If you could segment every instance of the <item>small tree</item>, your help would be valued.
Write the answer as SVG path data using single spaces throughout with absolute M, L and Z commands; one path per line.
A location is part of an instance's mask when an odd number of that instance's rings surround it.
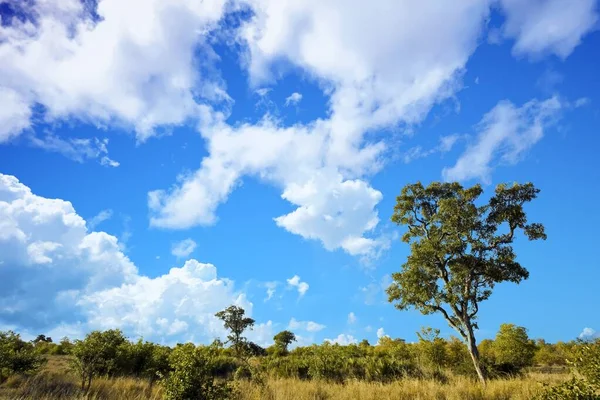
M 113 375 L 118 373 L 123 360 L 123 346 L 126 342 L 126 339 L 120 330 L 108 330 L 103 332 L 97 331 L 93 331 L 86 336 L 84 340 L 76 340 L 72 350 L 73 360 L 73 368 L 78 374 L 81 380 L 81 389 L 86 391 L 89 390 L 93 378 L 97 376 L 106 375 Z
M 483 192 L 480 185 L 465 189 L 458 183 L 433 183 L 426 187 L 419 183 L 405 186 L 397 200 L 391 221 L 409 227 L 402 240 L 411 245 L 411 253 L 399 272 L 393 274 L 393 282 L 387 290 L 390 302 L 394 302 L 398 309 L 416 308 L 424 314 L 441 313 L 452 328 L 456 330 L 467 344 L 475 369 L 482 383 L 485 384 L 485 377 L 480 363 L 475 334 L 479 303 L 489 298 L 495 285 L 505 281 L 518 283 L 528 277 L 528 271 L 516 261 L 516 255 L 511 245 L 518 230 L 522 230 L 530 240 L 545 239 L 544 227 L 538 223 L 528 224 L 523 205 L 536 198 L 538 191 L 532 184 L 498 185 L 494 195 L 487 204 L 479 205 L 475 204 Z
M 231 344 L 236 358 L 242 360 L 246 360 L 248 346 L 247 343 L 247 339 L 242 335 L 246 329 L 252 329 L 255 322 L 255 320 L 245 316 L 245 311 L 243 308 L 233 305 L 232 305 L 225 309 L 215 314 L 215 316 L 224 322 L 224 327 L 230 331 L 230 333 L 227 337 L 227 342 Z
M 288 346 L 293 342 L 297 341 L 295 334 L 287 330 L 285 330 L 280 332 L 273 337 L 275 344 L 275 346 L 281 354 L 288 354 Z
M 517 373 L 525 367 L 532 365 L 535 353 L 535 343 L 528 337 L 526 329 L 512 324 L 502 324 L 493 343 L 493 350 L 496 364 L 501 371 L 509 373 Z

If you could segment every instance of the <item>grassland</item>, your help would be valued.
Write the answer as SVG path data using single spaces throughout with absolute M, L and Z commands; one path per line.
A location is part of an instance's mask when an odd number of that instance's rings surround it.
M 566 379 L 566 373 L 550 373 L 530 372 L 519 378 L 493 380 L 484 388 L 475 381 L 462 377 L 451 377 L 444 383 L 432 380 L 405 379 L 388 384 L 378 384 L 354 381 L 350 381 L 343 384 L 335 384 L 316 381 L 304 381 L 293 379 L 267 379 L 264 387 L 248 381 L 236 382 L 237 397 L 241 400 L 318 400 L 326 399 L 393 400 L 429 400 L 433 399 L 464 400 L 488 399 L 493 400 L 521 400 L 530 399 L 538 393 L 544 383 L 557 383 Z M 104 379 L 95 379 L 87 396 L 81 393 L 77 379 L 69 370 L 69 358 L 65 356 L 50 356 L 48 362 L 40 372 L 31 377 L 13 376 L 0 386 L 0 399 L 23 400 L 73 400 L 77 399 L 96 400 L 120 399 L 127 400 L 158 400 L 162 398 L 162 390 L 159 384 L 150 385 L 147 381 L 128 378 Z

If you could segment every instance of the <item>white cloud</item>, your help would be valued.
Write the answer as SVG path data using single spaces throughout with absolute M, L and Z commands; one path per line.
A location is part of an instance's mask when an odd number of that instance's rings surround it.
M 285 99 L 285 106 L 296 105 L 302 100 L 302 94 L 297 92 L 295 92 L 293 93 Z
M 189 238 L 173 244 L 171 250 L 172 255 L 178 258 L 186 258 L 196 249 L 197 245 L 195 241 Z
M 98 214 L 91 218 L 87 221 L 87 225 L 89 230 L 94 230 L 98 225 L 107 220 L 111 218 L 112 218 L 113 212 L 111 209 L 107 209 L 100 211 Z
M 543 137 L 545 131 L 557 118 L 564 105 L 556 96 L 543 101 L 532 100 L 520 107 L 517 107 L 509 101 L 501 101 L 490 111 L 483 118 L 476 127 L 478 132 L 475 142 L 469 146 L 452 167 L 443 168 L 442 174 L 445 180 L 457 180 L 461 181 L 478 178 L 485 182 L 490 182 L 491 174 L 496 165 L 501 164 L 512 165 L 521 160 L 525 153 L 529 149 Z
M 302 297 L 308 291 L 309 287 L 308 283 L 304 282 L 301 281 L 299 275 L 295 275 L 291 278 L 287 279 L 287 282 L 290 287 L 292 287 L 296 288 L 299 294 L 299 297 Z
M 30 120 L 32 112 L 28 103 L 18 92 L 12 89 L 0 86 L 0 144 L 8 141 L 19 134 L 24 130 L 31 126 Z M 0 33 L 0 38 L 2 37 Z
M 354 312 L 349 312 L 347 320 L 348 324 L 354 324 L 357 320 L 357 318 Z
M 255 93 L 262 97 L 263 97 L 267 95 L 273 90 L 270 88 L 260 88 L 256 90 L 255 89 Z
M 591 340 L 595 339 L 600 338 L 600 333 L 591 328 L 587 327 L 582 330 L 582 331 L 579 336 L 580 339 L 585 340 Z
M 381 328 L 377 329 L 376 335 L 377 333 L 377 338 L 380 339 L 385 336 L 386 336 L 384 329 L 385 328 L 379 327 Z
M 47 151 L 58 153 L 74 161 L 81 163 L 87 160 L 97 159 L 102 166 L 118 167 L 120 163 L 109 158 L 107 146 L 109 142 L 108 138 L 101 139 L 95 138 L 91 139 L 83 138 L 71 138 L 63 139 L 53 134 L 49 134 L 42 138 L 31 136 L 28 141 L 32 146 L 43 149 Z
M 567 3 L 562 0 L 501 0 L 501 5 L 506 15 L 506 20 L 502 29 L 505 37 L 516 39 L 512 52 L 518 55 L 527 55 L 538 56 L 552 53 L 564 59 L 570 55 L 586 34 L 595 29 L 598 19 L 597 0 L 572 0 Z
M 300 330 L 308 332 L 318 332 L 324 329 L 327 326 L 311 321 L 298 321 L 292 317 L 289 323 L 287 329 L 294 331 L 295 330 Z
M 32 109 L 36 103 L 45 107 L 44 120 L 49 121 L 73 118 L 101 125 L 110 124 L 122 125 L 135 129 L 139 141 L 152 135 L 156 126 L 181 124 L 198 113 L 197 97 L 210 100 L 227 99 L 218 77 L 212 76 L 210 65 L 214 56 L 205 39 L 208 32 L 215 26 L 223 14 L 225 0 L 206 2 L 183 0 L 177 2 L 104 0 L 98 3 L 96 11 L 99 18 L 94 20 L 88 8 L 88 3 L 77 0 L 49 1 L 36 0 L 31 2 L 11 2 L 25 18 L 4 19 L 0 32 L 0 142 L 17 135 L 31 124 Z
M 225 332 L 221 322 L 213 314 L 231 304 L 241 305 L 251 315 L 253 306 L 242 292 L 236 291 L 231 280 L 219 277 L 215 266 L 188 259 L 182 267 L 171 268 L 167 273 L 154 278 L 140 275 L 136 267 L 121 250 L 117 238 L 106 233 L 89 231 L 84 220 L 75 211 L 71 203 L 58 199 L 48 199 L 34 194 L 14 177 L 0 174 L 0 263 L 2 267 L 2 278 L 0 282 L 0 326 L 12 326 L 26 333 L 52 332 L 55 337 L 64 334 L 80 336 L 92 329 L 122 328 L 129 336 L 143 335 L 146 339 L 169 343 L 185 341 L 207 342 L 216 337 L 224 337 Z M 270 321 L 256 326 L 248 336 L 260 343 L 268 343 L 273 333 L 273 325 Z
M 358 343 L 357 339 L 355 339 L 352 335 L 346 334 L 341 334 L 336 337 L 337 338 L 331 339 L 326 339 L 323 341 L 333 344 L 337 344 L 345 346 L 345 345 L 354 344 Z
M 475 48 L 489 10 L 488 1 L 472 0 L 443 5 L 433 1 L 423 2 L 384 0 L 367 3 L 358 1 L 346 2 L 251 0 L 245 2 L 256 14 L 240 28 L 239 38 L 248 48 L 248 67 L 252 81 L 258 87 L 272 78 L 272 65 L 282 60 L 290 62 L 313 78 L 330 98 L 327 118 L 287 127 L 267 115 L 256 124 L 228 125 L 223 116 L 211 114 L 200 129 L 207 142 L 209 155 L 195 173 L 180 177 L 174 188 L 149 192 L 151 225 L 168 228 L 183 228 L 216 222 L 215 211 L 246 175 L 254 176 L 281 189 L 283 198 L 297 206 L 296 210 L 274 219 L 279 226 L 304 238 L 319 240 L 327 250 L 342 249 L 351 255 L 368 256 L 377 255 L 388 242 L 379 238 L 376 230 L 379 220 L 376 207 L 382 198 L 381 193 L 369 185 L 368 178 L 384 165 L 387 146 L 385 140 L 375 141 L 365 136 L 367 131 L 421 122 L 433 105 L 451 97 L 461 86 L 461 77 L 467 60 Z

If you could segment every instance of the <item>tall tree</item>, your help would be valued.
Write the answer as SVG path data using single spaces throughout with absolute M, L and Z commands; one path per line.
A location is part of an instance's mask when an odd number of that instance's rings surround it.
M 224 327 L 230 331 L 229 335 L 227 337 L 228 341 L 232 346 L 235 354 L 237 358 L 242 359 L 244 358 L 247 352 L 247 341 L 243 334 L 246 329 L 252 329 L 252 328 L 256 320 L 245 316 L 245 311 L 243 308 L 233 305 L 232 305 L 214 315 L 223 321 Z
M 476 204 L 483 191 L 479 184 L 466 189 L 458 183 L 443 183 L 435 182 L 426 187 L 419 183 L 407 185 L 403 188 L 395 206 L 392 221 L 408 228 L 401 240 L 411 245 L 411 252 L 400 271 L 392 275 L 393 282 L 387 289 L 389 300 L 399 309 L 415 308 L 424 314 L 441 313 L 452 328 L 456 330 L 467 344 L 475 369 L 482 383 L 485 384 L 485 377 L 481 367 L 475 334 L 479 303 L 489 298 L 495 285 L 505 281 L 517 283 L 528 278 L 529 273 L 517 260 L 512 244 L 518 231 L 523 231 L 529 240 L 546 239 L 544 227 L 538 223 L 528 224 L 523 205 L 535 199 L 539 191 L 532 183 L 507 185 L 501 184 L 496 187 L 495 193 L 485 205 Z

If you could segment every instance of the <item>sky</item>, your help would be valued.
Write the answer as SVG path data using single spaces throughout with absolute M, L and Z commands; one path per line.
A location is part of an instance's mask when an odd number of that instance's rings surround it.
M 396 197 L 404 185 L 416 182 L 457 181 L 466 186 L 481 184 L 488 195 L 501 182 L 533 182 L 542 192 L 526 209 L 531 221 L 544 223 L 549 239 L 530 243 L 520 236 L 515 243 L 518 259 L 531 273 L 523 284 L 500 284 L 480 309 L 478 339 L 493 337 L 503 322 L 526 326 L 530 336 L 554 342 L 598 335 L 599 236 L 600 142 L 600 60 L 599 3 L 595 0 L 350 1 L 346 0 L 128 0 L 0 0 L 0 330 L 13 329 L 28 337 L 40 334 L 77 338 L 94 329 L 121 328 L 132 340 L 139 337 L 167 344 L 188 341 L 205 344 L 226 333 L 214 314 L 232 303 L 241 306 L 257 321 L 248 338 L 267 346 L 275 333 L 288 328 L 297 334 L 299 345 L 329 341 L 345 344 L 387 335 L 413 341 L 422 326 L 438 327 L 446 338 L 454 333 L 440 315 L 423 316 L 417 311 L 398 311 L 388 302 L 384 291 L 410 251 L 399 239 L 404 229 L 390 221 Z

